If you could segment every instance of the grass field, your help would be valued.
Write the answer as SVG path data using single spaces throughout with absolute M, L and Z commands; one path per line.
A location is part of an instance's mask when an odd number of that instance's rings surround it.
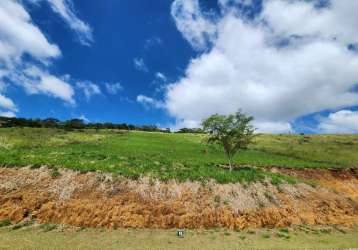
M 276 179 L 283 177 L 273 174 L 264 172 L 259 168 L 241 168 L 231 173 L 225 169 L 216 166 L 227 163 L 223 152 L 220 148 L 206 145 L 203 141 L 203 135 L 185 134 L 174 134 L 139 132 L 129 132 L 105 130 L 99 131 L 92 130 L 76 131 L 67 131 L 55 129 L 3 128 L 0 131 L 0 164 L 8 166 L 21 166 L 30 165 L 35 166 L 46 165 L 58 167 L 64 167 L 84 171 L 93 171 L 98 170 L 110 172 L 132 178 L 136 178 L 143 174 L 164 180 L 172 179 L 185 180 L 201 180 L 214 179 L 222 183 L 226 182 L 251 181 L 269 177 Z M 236 165 L 321 168 L 332 167 L 353 167 L 358 165 L 358 136 L 352 135 L 261 135 L 256 138 L 256 142 L 246 151 L 240 152 L 235 158 Z
M 358 229 L 341 230 L 337 230 L 333 228 L 317 228 L 301 227 L 294 229 L 289 229 L 285 228 L 279 229 L 244 230 L 239 232 L 222 229 L 200 230 L 187 230 L 184 238 L 177 238 L 175 230 L 153 230 L 119 229 L 115 230 L 101 229 L 57 229 L 51 226 L 45 226 L 24 228 L 14 230 L 10 228 L 6 228 L 0 229 L 0 249 L 9 249 L 13 250 L 22 249 L 34 249 L 38 250 L 53 249 L 98 249 L 159 250 L 172 249 L 199 250 L 203 249 L 208 250 L 256 249 L 352 249 L 358 247 Z

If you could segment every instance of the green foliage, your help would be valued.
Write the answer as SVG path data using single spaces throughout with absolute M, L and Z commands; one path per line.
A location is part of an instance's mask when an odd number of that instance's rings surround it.
M 290 236 L 282 233 L 277 233 L 276 236 L 280 238 L 286 239 L 290 239 Z
M 11 225 L 11 221 L 8 219 L 2 219 L 4 220 L 0 220 L 0 228 L 3 227 L 10 226 Z
M 97 129 L 95 130 L 104 129 L 111 129 L 132 130 L 145 131 L 158 132 L 171 133 L 169 128 L 163 130 L 155 125 L 151 125 L 137 126 L 129 124 L 124 123 L 120 124 L 108 123 L 87 123 L 81 119 L 71 119 L 63 122 L 59 120 L 54 118 L 40 119 L 31 119 L 12 117 L 0 117 L 0 127 L 7 127 L 5 128 L 13 127 L 26 128 L 24 127 L 35 128 L 54 128 L 63 129 L 67 131 L 71 131 L 87 129 Z M 192 131 L 199 131 L 201 130 L 189 130 Z
M 254 138 L 254 142 L 249 148 L 263 152 L 290 157 L 291 159 L 304 160 L 326 167 L 351 167 L 358 166 L 358 141 L 358 135 L 343 135 L 338 135 L 260 135 Z
M 282 233 L 289 233 L 289 229 L 287 228 L 281 228 L 278 230 Z
M 21 228 L 26 227 L 33 225 L 33 221 L 31 220 L 27 220 L 29 221 L 24 221 L 17 224 L 12 227 L 12 230 L 17 230 Z
M 158 179 L 165 181 L 171 179 L 182 181 L 191 180 L 204 181 L 213 179 L 220 183 L 261 181 L 268 179 L 276 185 L 286 182 L 295 183 L 296 179 L 282 175 L 266 172 L 264 166 L 321 168 L 338 166 L 327 160 L 329 159 L 338 158 L 347 163 L 347 167 L 357 165 L 358 161 L 358 146 L 358 136 L 311 136 L 310 142 L 306 143 L 304 148 L 296 142 L 295 147 L 297 151 L 301 152 L 299 157 L 288 155 L 283 146 L 288 141 L 297 141 L 295 135 L 261 135 L 255 138 L 256 142 L 246 150 L 238 152 L 233 159 L 234 164 L 242 166 L 231 172 L 215 167 L 226 163 L 224 150 L 216 145 L 211 146 L 201 143 L 205 135 L 199 134 L 184 134 L 141 132 L 137 131 L 127 132 L 116 130 L 103 130 L 87 129 L 83 132 L 75 131 L 65 131 L 60 129 L 32 128 L 0 128 L 0 137 L 12 147 L 6 148 L 0 148 L 0 166 L 28 166 L 39 167 L 43 165 L 69 168 L 83 172 L 99 170 L 112 173 L 117 176 L 123 176 L 135 179 L 143 175 L 150 176 L 153 180 Z M 319 148 L 322 155 L 312 155 L 308 149 L 312 149 L 312 144 Z M 328 151 L 329 155 L 325 153 L 325 148 L 338 144 L 338 140 L 340 146 L 333 151 Z M 353 142 L 355 146 L 344 146 L 349 140 Z M 322 158 L 327 159 L 323 163 Z
M 254 137 L 254 133 L 255 129 L 253 127 L 250 123 L 254 118 L 250 116 L 247 116 L 239 111 L 234 114 L 229 115 L 225 116 L 216 114 L 211 116 L 203 121 L 202 125 L 205 132 L 208 133 L 208 142 L 214 144 L 218 144 L 222 146 L 229 160 L 230 170 L 231 172 L 232 168 L 233 158 L 239 150 L 247 149 L 248 146 L 252 141 Z
M 51 167 L 50 175 L 52 178 L 56 178 L 56 177 L 60 176 L 60 174 L 59 170 L 55 167 L 53 167 L 52 169 Z

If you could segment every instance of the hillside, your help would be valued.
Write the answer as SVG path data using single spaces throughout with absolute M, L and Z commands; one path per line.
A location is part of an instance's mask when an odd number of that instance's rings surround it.
M 80 228 L 112 228 L 171 229 L 175 228 L 198 229 L 224 228 L 241 232 L 230 231 L 217 236 L 222 240 L 225 235 L 238 234 L 243 244 L 249 244 L 244 235 L 252 229 L 262 230 L 260 243 L 265 236 L 289 241 L 288 226 L 294 235 L 307 239 L 303 234 L 312 234 L 312 238 L 325 234 L 341 238 L 341 227 L 347 228 L 353 238 L 357 234 L 358 216 L 358 164 L 358 136 L 350 135 L 258 135 L 248 150 L 240 152 L 235 159 L 235 168 L 231 173 L 227 168 L 225 156 L 222 149 L 204 144 L 204 134 L 170 134 L 166 133 L 111 130 L 81 130 L 69 131 L 56 129 L 4 128 L 0 131 L 0 227 L 4 226 L 3 232 L 24 228 L 24 236 L 39 231 L 39 227 L 52 229 L 68 225 Z M 332 241 L 326 242 L 322 246 L 336 246 Z M 62 231 L 55 231 L 56 239 L 60 239 Z M 20 234 L 13 233 L 8 237 L 24 237 Z M 203 237 L 204 244 L 210 244 L 208 237 Z M 282 244 L 273 239 L 272 244 Z M 160 235 L 168 237 L 164 231 Z
M 325 168 L 350 168 L 358 165 L 358 136 L 352 135 L 259 135 L 252 146 L 246 151 L 240 152 L 235 158 L 236 165 L 242 167 L 230 174 L 224 167 L 227 161 L 221 148 L 206 145 L 203 140 L 205 135 L 189 134 L 176 134 L 141 132 L 130 132 L 115 130 L 85 130 L 69 131 L 53 129 L 13 128 L 2 128 L 0 132 L 0 164 L 4 166 L 30 166 L 35 167 L 45 165 L 53 167 L 63 167 L 83 171 L 92 171 L 97 170 L 114 173 L 127 177 L 136 178 L 145 175 L 163 180 L 173 179 L 182 180 L 206 180 L 213 179 L 222 183 L 242 181 L 251 181 L 265 178 L 268 174 L 260 167 Z M 249 166 L 257 168 L 244 168 Z

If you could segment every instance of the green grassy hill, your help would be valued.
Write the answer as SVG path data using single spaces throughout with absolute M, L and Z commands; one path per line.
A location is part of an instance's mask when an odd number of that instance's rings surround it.
M 231 173 L 218 165 L 224 165 L 226 160 L 223 152 L 220 148 L 206 145 L 203 141 L 204 135 L 114 131 L 108 130 L 97 131 L 93 130 L 75 131 L 67 131 L 54 129 L 4 128 L 0 130 L 0 165 L 11 166 L 24 166 L 29 165 L 36 166 L 45 165 L 70 168 L 75 170 L 88 171 L 100 170 L 115 173 L 135 179 L 143 174 L 162 179 L 195 180 L 214 179 L 220 182 L 250 181 L 264 178 L 268 175 L 275 178 L 273 174 L 264 172 L 259 168 L 242 168 Z M 358 165 L 358 136 L 354 135 L 261 135 L 256 138 L 256 142 L 246 151 L 240 152 L 235 158 L 236 165 L 264 167 L 266 166 L 320 168 L 337 167 L 354 167 Z

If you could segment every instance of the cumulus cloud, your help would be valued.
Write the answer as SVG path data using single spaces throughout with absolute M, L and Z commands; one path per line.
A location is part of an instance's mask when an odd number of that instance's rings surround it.
M 23 7 L 22 5 L 15 1 L 9 0 L 1 0 L 0 5 L 0 60 L 2 64 L 11 67 L 17 62 L 21 61 L 21 56 L 26 53 L 42 61 L 46 61 L 47 59 L 59 56 L 61 53 L 58 47 L 54 44 L 50 44 L 39 28 L 32 23 L 31 18 L 27 11 Z
M 294 35 L 302 37 L 309 37 L 313 36 L 325 39 L 330 39 L 337 40 L 345 46 L 350 43 L 358 43 L 358 33 L 356 29 L 358 21 L 358 17 L 356 13 L 358 9 L 358 1 L 342 0 L 331 0 L 326 8 L 319 8 L 315 7 L 315 3 L 319 2 L 319 0 L 311 1 L 299 1 L 275 0 L 266 1 L 266 3 L 262 14 L 262 18 L 267 21 L 270 26 L 277 35 L 289 37 L 288 36 Z
M 74 91 L 71 85 L 67 81 L 70 76 L 57 77 L 35 66 L 31 66 L 23 69 L 21 73 L 17 72 L 9 76 L 16 84 L 21 85 L 25 89 L 28 94 L 43 94 L 57 98 L 61 99 L 66 102 L 73 105 L 75 104 L 74 95 Z
M 5 97 L 5 96 L 0 94 L 0 107 L 1 109 L 5 109 L 9 110 L 13 112 L 16 112 L 17 110 L 17 108 L 13 101 L 9 98 Z
M 71 104 L 75 103 L 73 98 L 74 92 L 72 87 L 65 77 L 55 76 L 46 71 L 52 60 L 60 56 L 61 52 L 57 45 L 50 43 L 40 29 L 33 23 L 30 15 L 23 5 L 21 1 L 3 0 L 0 3 L 0 76 L 2 99 L 8 98 L 4 96 L 4 81 L 8 84 L 12 83 L 21 86 L 30 94 L 43 94 L 59 98 Z M 7 105 L 7 110 L 1 112 L 11 116 L 19 110 L 13 105 Z
M 106 88 L 108 93 L 112 95 L 116 95 L 119 92 L 123 90 L 123 88 L 121 84 L 119 82 L 115 83 L 107 83 L 109 82 L 105 83 Z
M 329 116 L 321 120 L 321 121 L 318 127 L 319 128 L 319 132 L 328 133 L 344 133 L 349 134 L 354 133 L 358 133 L 358 111 L 342 110 L 337 112 L 329 114 Z
M 208 44 L 214 40 L 216 31 L 216 25 L 201 12 L 198 0 L 175 0 L 171 7 L 171 14 L 175 22 L 178 29 L 186 40 L 196 49 L 201 50 L 206 48 Z
M 147 108 L 151 107 L 158 108 L 163 108 L 163 104 L 164 105 L 162 102 L 147 96 L 143 95 L 138 95 L 136 99 L 138 103 L 142 104 L 143 105 Z
M 99 95 L 102 93 L 99 87 L 99 86 L 94 83 L 90 81 L 80 81 L 76 83 L 76 87 L 82 91 L 83 91 L 84 94 L 87 100 L 88 101 L 91 97 L 95 95 Z
M 200 54 L 189 63 L 184 77 L 169 86 L 166 93 L 165 108 L 179 121 L 187 121 L 198 124 L 204 118 L 214 113 L 226 114 L 234 112 L 239 108 L 255 117 L 257 126 L 261 131 L 282 132 L 292 130 L 290 123 L 300 116 L 328 109 L 336 109 L 358 105 L 358 93 L 349 90 L 358 82 L 358 54 L 346 47 L 357 40 L 358 31 L 354 31 L 352 23 L 358 24 L 358 16 L 352 13 L 351 0 L 332 0 L 330 5 L 319 8 L 315 7 L 315 1 L 267 0 L 263 2 L 263 11 L 250 19 L 239 11 L 228 11 L 233 8 L 232 1 L 220 1 L 223 15 L 214 21 L 205 17 L 200 10 L 198 1 L 176 0 L 172 6 L 172 14 L 178 29 L 194 48 L 206 46 L 206 51 Z M 203 39 L 208 36 L 207 31 L 215 30 L 215 35 L 209 35 L 212 45 L 208 46 Z M 208 29 L 198 29 L 194 32 L 190 27 L 201 27 L 207 25 Z M 250 5 L 250 1 L 240 1 L 246 5 Z M 195 18 L 187 13 L 194 13 Z
M 143 58 L 134 58 L 133 62 L 136 69 L 143 72 L 147 72 L 149 71 L 145 63 Z
M 290 123 L 286 122 L 254 122 L 253 124 L 256 129 L 256 132 L 263 133 L 276 133 L 274 134 L 282 133 L 293 132 L 293 129 Z
M 16 113 L 15 113 L 11 111 L 4 111 L 4 112 L 0 110 L 0 117 L 10 117 L 8 118 L 12 117 L 16 117 Z

